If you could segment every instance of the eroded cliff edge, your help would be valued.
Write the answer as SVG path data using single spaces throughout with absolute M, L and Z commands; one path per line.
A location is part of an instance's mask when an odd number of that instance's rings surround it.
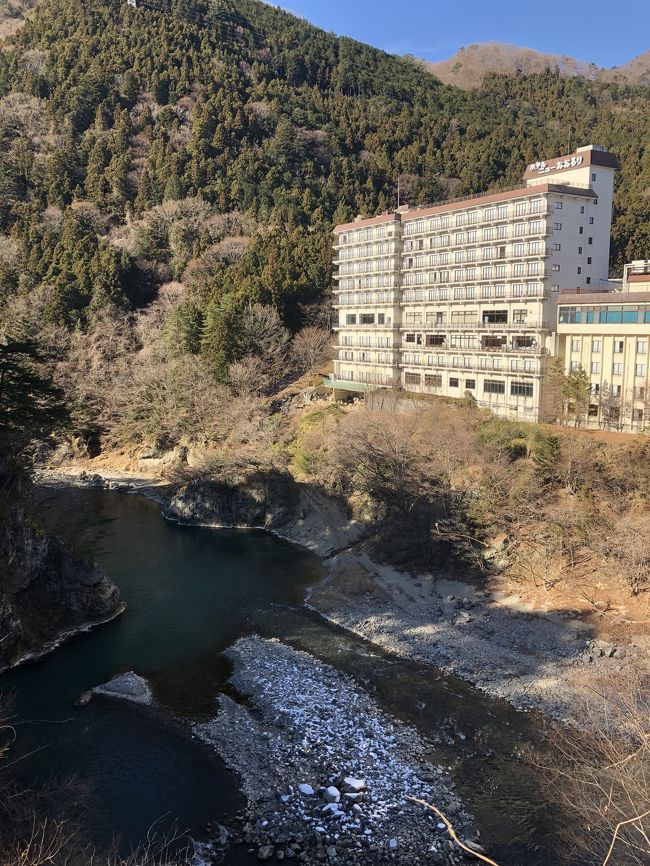
M 27 505 L 21 501 L 3 505 L 0 511 L 0 670 L 46 654 L 72 634 L 90 629 L 119 615 L 125 607 L 118 588 L 95 564 L 68 551 L 60 539 L 39 527 Z

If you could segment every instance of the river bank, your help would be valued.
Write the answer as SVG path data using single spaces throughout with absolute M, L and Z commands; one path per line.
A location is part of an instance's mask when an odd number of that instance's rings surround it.
M 218 699 L 219 713 L 213 721 L 193 726 L 196 734 L 215 747 L 223 759 L 240 776 L 248 804 L 241 831 L 241 842 L 251 846 L 260 860 L 297 858 L 300 862 L 339 862 L 349 866 L 382 862 L 451 864 L 459 862 L 460 850 L 449 838 L 445 828 L 431 812 L 407 800 L 410 795 L 435 804 L 452 820 L 460 837 L 474 845 L 477 835 L 443 768 L 426 763 L 424 742 L 415 731 L 387 716 L 350 678 L 304 652 L 300 652 L 276 640 L 267 640 L 254 635 L 239 640 L 225 653 L 235 667 L 231 683 L 250 703 L 244 706 L 223 694 Z
M 326 576 L 308 591 L 305 603 L 324 618 L 397 656 L 429 664 L 469 682 L 492 696 L 505 699 L 519 710 L 537 710 L 554 720 L 580 724 L 581 697 L 602 687 L 615 673 L 650 670 L 650 637 L 641 629 L 623 644 L 600 639 L 590 621 L 586 622 L 576 609 L 549 609 L 526 602 L 517 594 L 481 589 L 467 582 L 430 574 L 408 574 L 373 561 L 369 552 L 372 529 L 349 519 L 342 505 L 309 486 L 293 483 L 290 492 L 276 479 L 239 488 L 210 481 L 178 487 L 160 478 L 121 471 L 93 473 L 81 465 L 42 474 L 42 481 L 101 485 L 144 495 L 160 503 L 165 517 L 192 525 L 259 527 L 306 547 L 322 558 Z

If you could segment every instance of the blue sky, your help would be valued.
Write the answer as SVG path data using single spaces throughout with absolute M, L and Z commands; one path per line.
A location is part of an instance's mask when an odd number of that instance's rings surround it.
M 327 30 L 352 37 L 394 53 L 408 53 L 433 61 L 448 58 L 461 47 L 475 42 L 494 41 L 508 42 L 550 53 L 568 55 L 604 66 L 619 65 L 650 49 L 650 0 L 567 0 L 534 4 L 524 0 L 401 0 L 286 0 L 277 4 Z

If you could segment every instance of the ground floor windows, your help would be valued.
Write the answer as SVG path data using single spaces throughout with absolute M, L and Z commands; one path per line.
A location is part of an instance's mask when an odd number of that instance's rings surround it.
M 486 379 L 483 384 L 483 392 L 489 394 L 505 394 L 505 382 L 497 380 L 490 380 Z
M 511 396 L 532 397 L 533 395 L 533 382 L 511 382 L 510 392 Z
M 405 383 L 407 385 L 421 385 L 421 373 L 406 372 L 404 375 Z

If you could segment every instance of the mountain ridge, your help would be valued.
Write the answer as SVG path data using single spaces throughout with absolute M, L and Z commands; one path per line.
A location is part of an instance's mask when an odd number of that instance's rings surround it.
M 594 62 L 580 60 L 567 55 L 542 52 L 535 49 L 504 42 L 489 41 L 461 47 L 451 58 L 436 62 L 421 60 L 422 65 L 444 83 L 464 89 L 476 89 L 482 85 L 487 75 L 494 74 L 510 76 L 520 73 L 525 75 L 538 74 L 556 69 L 565 77 L 582 77 L 595 82 L 610 82 L 634 85 L 650 85 L 650 51 L 640 54 L 624 64 L 608 68 L 597 66 Z

